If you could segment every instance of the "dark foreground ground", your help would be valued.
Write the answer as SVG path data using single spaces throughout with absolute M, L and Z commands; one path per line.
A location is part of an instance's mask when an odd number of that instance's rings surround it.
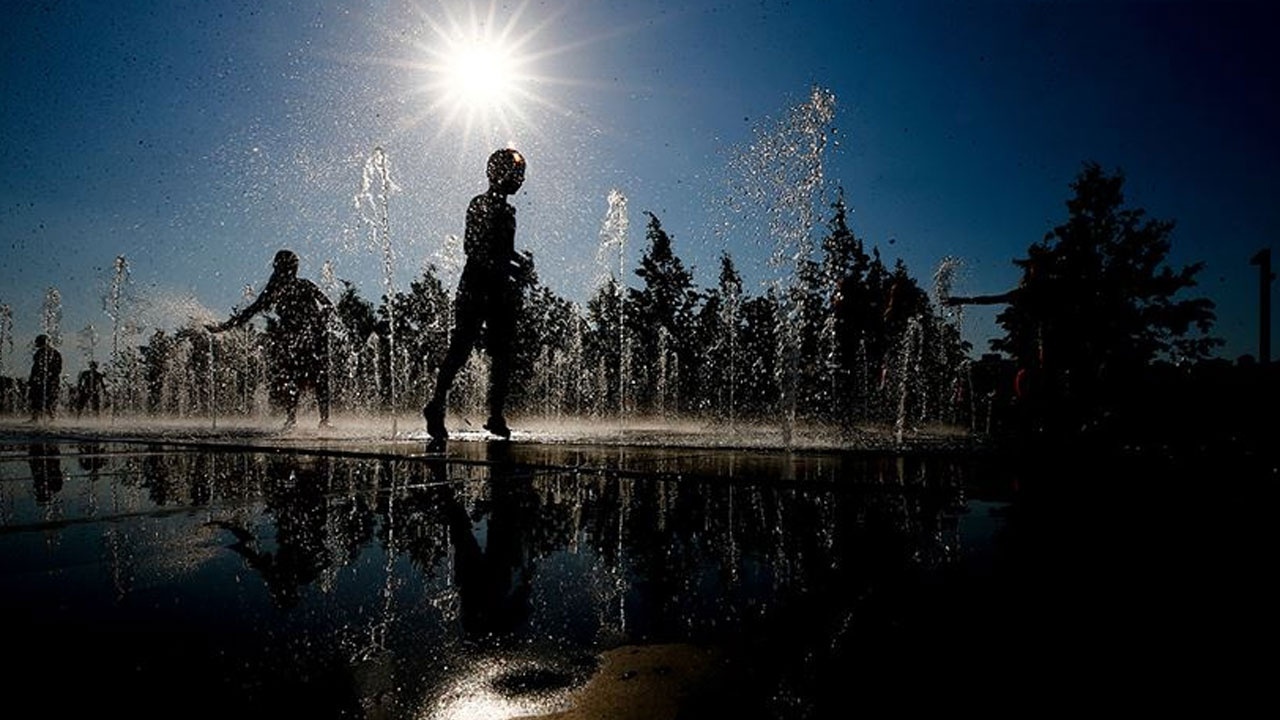
M 59 717 L 86 713 L 135 717 L 612 718 L 811 718 L 896 715 L 923 710 L 1010 715 L 1179 709 L 1234 714 L 1252 706 L 1271 678 L 1265 658 L 1275 637 L 1271 581 L 1276 467 L 1259 453 L 1150 454 L 1081 448 L 993 450 L 950 440 L 906 448 L 740 447 L 684 437 L 525 434 L 506 444 L 463 433 L 440 453 L 428 454 L 420 438 L 344 431 L 282 435 L 251 428 L 32 426 L 0 426 L 0 617 L 4 617 L 11 707 L 33 706 Z

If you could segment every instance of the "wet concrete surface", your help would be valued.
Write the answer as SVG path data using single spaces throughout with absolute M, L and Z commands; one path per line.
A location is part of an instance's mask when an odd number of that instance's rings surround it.
M 1262 598 L 1251 503 L 1206 494 L 1192 499 L 1189 486 L 1161 467 L 1163 493 L 1155 493 L 1153 463 L 1095 459 L 1065 467 L 972 451 L 848 452 L 554 442 L 488 442 L 463 436 L 435 454 L 416 441 L 366 437 L 302 438 L 265 433 L 106 433 L 77 428 L 11 428 L 0 434 L 0 612 L 6 619 L 10 685 L 65 715 L 414 718 L 593 717 L 847 717 L 850 713 L 993 707 L 1041 712 L 1103 698 L 1135 708 L 1190 698 L 1179 678 L 1210 678 L 1199 662 L 1223 644 L 1206 626 L 1239 633 L 1253 627 L 1250 611 Z M 1237 490 L 1268 478 L 1251 464 L 1229 479 Z M 1245 667 L 1228 674 L 1241 689 L 1254 677 Z M 1221 598 L 1252 590 L 1228 615 Z M 1131 670 L 1162 671 L 1153 684 Z

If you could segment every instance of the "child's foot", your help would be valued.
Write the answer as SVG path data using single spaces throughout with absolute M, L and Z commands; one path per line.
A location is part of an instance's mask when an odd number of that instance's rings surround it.
M 484 428 L 493 434 L 501 437 L 504 439 L 509 439 L 511 435 L 511 430 L 507 425 L 505 419 L 501 416 L 490 416 L 484 425 Z

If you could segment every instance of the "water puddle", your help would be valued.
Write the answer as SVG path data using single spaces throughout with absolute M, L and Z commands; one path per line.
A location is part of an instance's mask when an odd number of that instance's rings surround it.
M 472 444 L 442 456 L 206 447 L 163 443 L 10 439 L 0 447 L 0 610 L 14 623 L 7 650 L 22 663 L 15 684 L 93 708 L 139 714 L 241 713 L 354 717 L 487 718 L 543 715 L 672 717 L 681 708 L 713 707 L 761 717 L 811 717 L 845 698 L 852 682 L 870 694 L 880 670 L 910 661 L 915 677 L 936 676 L 958 647 L 1001 641 L 1008 629 L 990 624 L 1003 600 L 1009 498 L 1005 490 L 980 487 L 969 460 L 941 455 L 910 458 Z M 170 701 L 161 710 L 145 699 L 157 693 Z

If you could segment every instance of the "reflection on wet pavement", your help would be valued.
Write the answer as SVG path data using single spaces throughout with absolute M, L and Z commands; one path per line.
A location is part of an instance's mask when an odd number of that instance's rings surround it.
M 22 686 L 98 713 L 118 710 L 136 716 L 240 713 L 244 716 L 484 718 L 535 715 L 573 717 L 675 717 L 678 712 L 731 712 L 741 717 L 820 717 L 906 685 L 940 691 L 958 683 L 1011 682 L 1028 651 L 1051 642 L 1025 569 L 1048 562 L 1033 533 L 1015 523 L 1016 494 L 1007 476 L 969 456 L 785 455 L 482 445 L 448 456 L 353 455 L 171 446 L 163 443 L 11 441 L 0 448 L 0 611 L 17 622 L 9 652 L 25 661 L 12 679 Z

